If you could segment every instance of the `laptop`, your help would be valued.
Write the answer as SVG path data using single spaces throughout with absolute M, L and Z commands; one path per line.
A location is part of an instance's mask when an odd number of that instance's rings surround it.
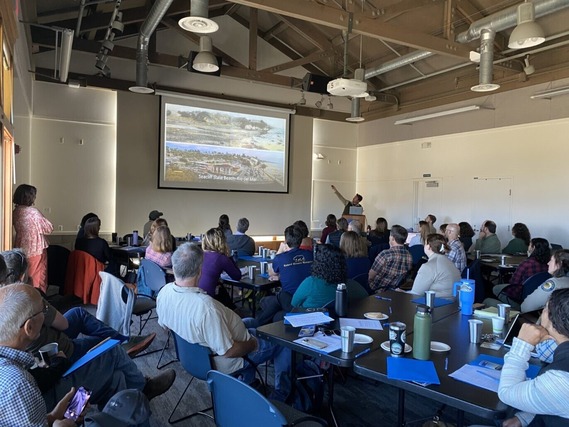
M 511 324 L 503 341 L 503 346 L 506 348 L 511 348 L 513 341 L 514 337 L 518 336 L 521 328 L 524 323 L 530 323 L 526 317 L 520 317 L 520 314 L 518 314 L 511 323 Z M 538 354 L 534 351 L 530 353 L 532 357 L 538 357 Z
M 352 215 L 362 215 L 363 213 L 363 207 L 351 206 L 349 209 L 349 214 Z

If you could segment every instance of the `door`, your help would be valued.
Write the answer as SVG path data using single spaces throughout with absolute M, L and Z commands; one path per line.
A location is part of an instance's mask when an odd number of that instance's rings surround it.
M 491 220 L 495 222 L 497 226 L 497 233 L 503 248 L 512 239 L 511 230 L 511 220 L 512 178 L 484 178 L 476 177 L 473 181 L 472 193 L 473 197 L 472 220 L 472 225 L 475 231 L 479 231 L 481 225 L 484 220 Z
M 413 218 L 412 222 L 414 230 L 418 230 L 418 222 L 424 219 L 428 214 L 432 214 L 438 217 L 442 217 L 443 212 L 441 212 L 442 200 L 442 179 L 426 179 L 414 181 L 414 199 Z

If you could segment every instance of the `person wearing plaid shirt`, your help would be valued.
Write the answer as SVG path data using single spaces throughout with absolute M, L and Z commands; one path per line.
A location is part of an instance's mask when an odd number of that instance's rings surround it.
M 458 224 L 454 223 L 447 224 L 447 226 L 445 234 L 448 240 L 448 244 L 451 250 L 447 254 L 448 259 L 453 262 L 453 263 L 461 274 L 466 267 L 467 263 L 466 253 L 461 241 L 459 240 L 460 228 Z
M 399 225 L 394 225 L 391 230 L 389 240 L 390 248 L 379 253 L 374 262 L 369 272 L 368 280 L 370 288 L 375 291 L 380 291 L 397 288 L 402 280 L 412 267 L 412 257 L 410 253 L 404 246 L 408 234 L 406 229 Z

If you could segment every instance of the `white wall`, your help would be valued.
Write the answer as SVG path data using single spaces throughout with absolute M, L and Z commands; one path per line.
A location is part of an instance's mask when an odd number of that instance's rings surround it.
M 31 156 L 29 183 L 39 188 L 36 205 L 53 224 L 56 231 L 60 231 L 60 226 L 66 234 L 74 234 L 83 215 L 93 210 L 102 219 L 102 232 L 112 232 L 115 228 L 116 146 L 116 92 L 89 88 L 72 89 L 64 85 L 35 82 L 33 87 L 34 95 L 30 150 Z
M 148 213 L 154 209 L 162 211 L 175 235 L 184 235 L 189 232 L 197 234 L 217 225 L 218 217 L 224 213 L 228 214 L 234 228 L 239 217 L 247 217 L 251 224 L 249 233 L 255 235 L 267 235 L 282 234 L 286 226 L 299 219 L 309 222 L 310 218 L 312 147 L 312 118 L 292 116 L 292 123 L 290 149 L 289 194 L 274 194 L 162 189 L 157 189 L 159 146 L 159 97 L 120 92 L 118 96 L 117 137 L 118 141 L 117 160 L 117 229 L 121 235 L 141 227 L 148 219 Z
M 542 237 L 569 248 L 569 229 L 566 218 L 567 208 L 565 184 L 569 179 L 569 174 L 567 170 L 569 118 L 550 121 L 442 136 L 437 136 L 358 148 L 357 171 L 357 189 L 366 199 L 366 212 L 369 217 L 385 216 L 390 224 L 399 223 L 407 227 L 413 226 L 414 181 L 423 179 L 423 174 L 428 173 L 442 182 L 442 194 L 440 211 L 433 213 L 446 222 L 466 221 L 479 225 L 482 220 L 503 216 L 504 212 L 496 212 L 493 204 L 488 203 L 485 195 L 474 192 L 477 177 L 504 177 L 512 179 L 511 225 L 516 222 L 525 222 L 534 237 Z M 473 212 L 485 212 L 483 217 L 473 217 Z M 498 223 L 498 229 L 504 233 L 506 225 Z M 431 148 L 422 148 L 423 142 L 431 142 Z

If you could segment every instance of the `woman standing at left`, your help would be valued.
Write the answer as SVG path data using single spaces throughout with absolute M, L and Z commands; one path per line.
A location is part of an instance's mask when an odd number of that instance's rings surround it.
M 49 244 L 45 236 L 51 234 L 53 230 L 53 225 L 41 213 L 38 209 L 33 206 L 36 198 L 37 189 L 33 186 L 25 184 L 21 184 L 15 191 L 13 198 L 13 202 L 15 206 L 13 213 L 13 225 L 16 233 L 14 241 L 14 247 L 19 247 L 25 250 L 28 261 L 28 274 L 34 287 L 38 288 L 45 293 L 47 290 L 47 248 Z

